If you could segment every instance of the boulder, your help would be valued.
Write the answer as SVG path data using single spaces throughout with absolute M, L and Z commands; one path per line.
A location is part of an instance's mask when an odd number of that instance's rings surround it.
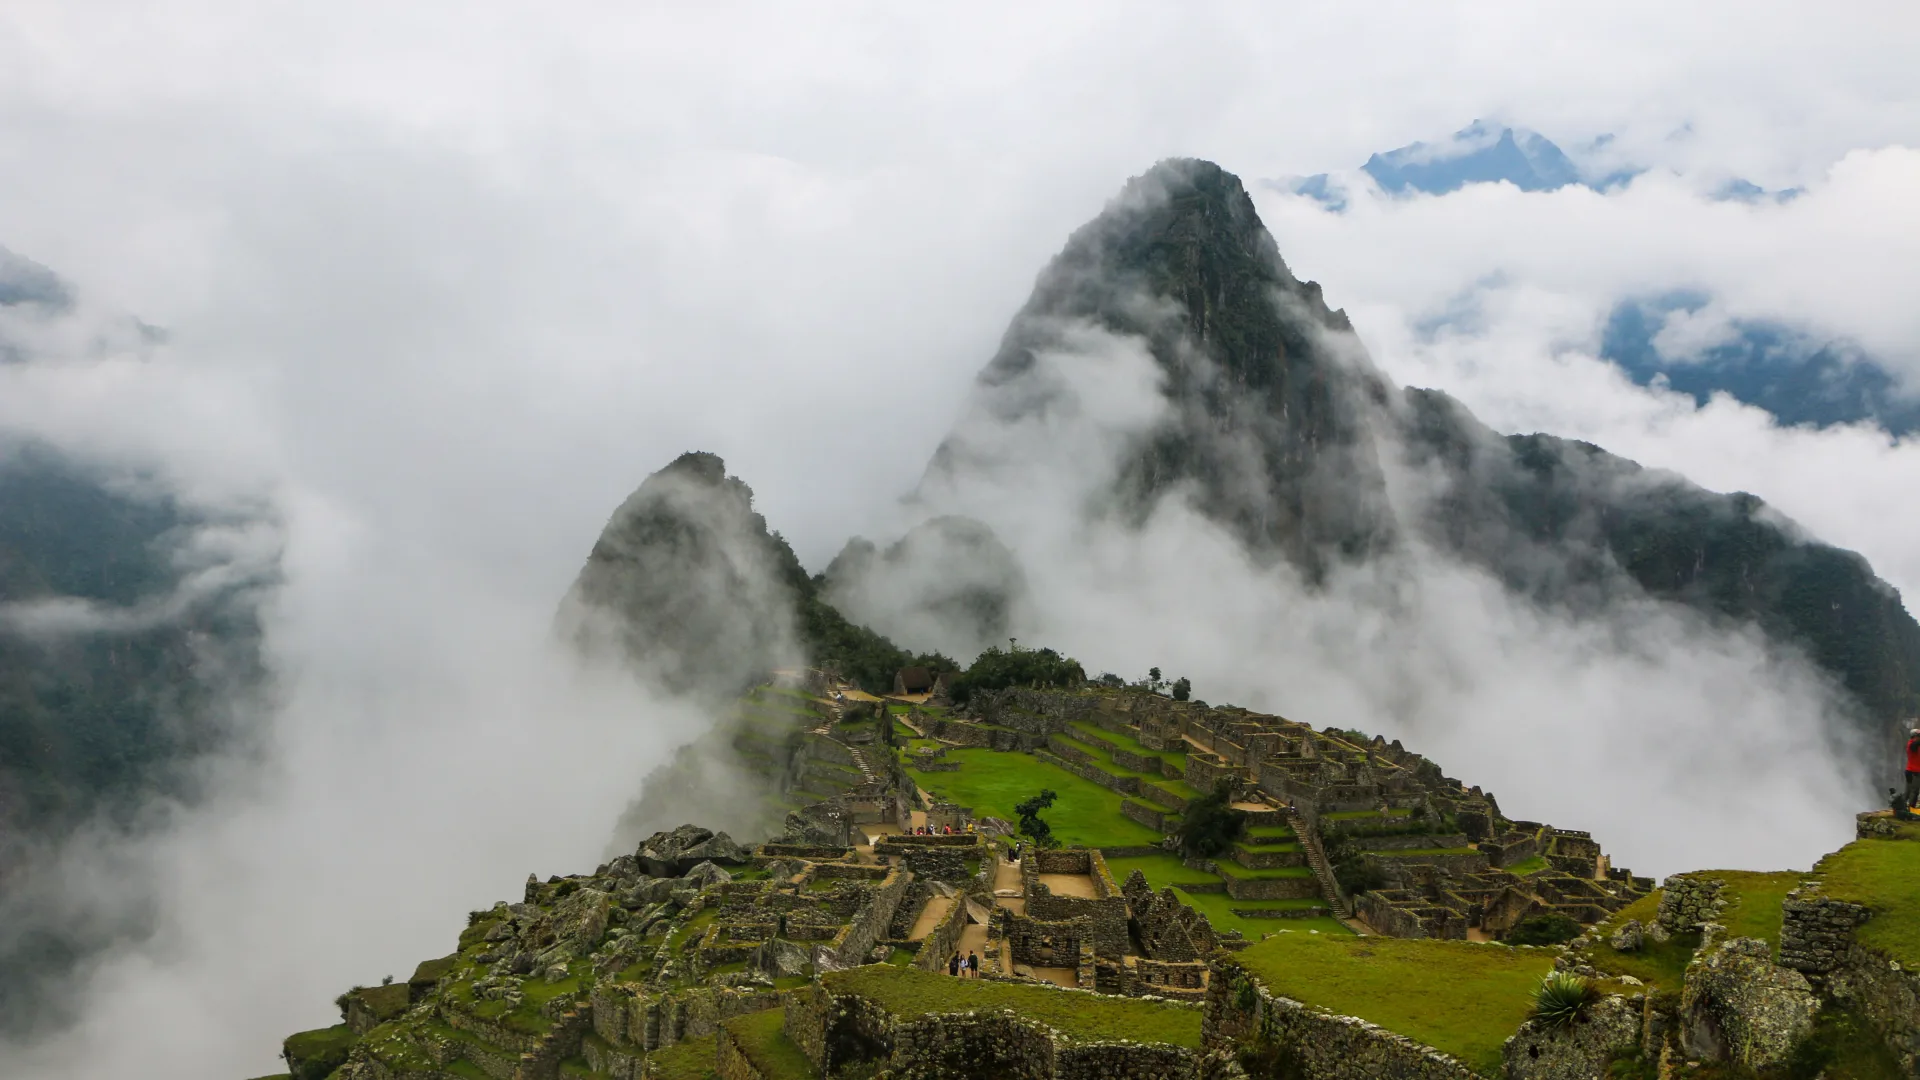
M 682 880 L 698 888 L 702 888 L 727 882 L 732 880 L 732 875 L 726 870 L 710 861 L 703 861 L 691 869 Z
M 1628 920 L 1609 938 L 1609 945 L 1617 952 L 1637 952 L 1645 945 L 1645 936 L 1642 925 L 1638 920 Z
M 689 856 L 690 850 L 704 844 L 716 835 L 712 831 L 690 824 L 684 824 L 670 831 L 657 832 L 642 842 L 636 853 L 636 861 L 645 867 L 649 874 L 656 877 L 677 877 L 705 858 Z
M 1820 1004 L 1804 974 L 1772 963 L 1772 947 L 1757 938 L 1731 938 L 1701 949 L 1687 968 L 1680 1006 L 1680 1036 L 1682 1048 L 1693 1058 L 1728 1061 L 1754 1071 L 1782 1066 L 1796 1043 L 1810 1032 Z
M 752 855 L 751 850 L 734 841 L 724 832 L 719 832 L 705 840 L 686 849 L 681 857 L 685 859 L 738 865 L 750 862 Z
M 1609 994 L 1595 1003 L 1584 1016 L 1561 1028 L 1551 1028 L 1530 1019 L 1504 1044 L 1505 1076 L 1514 1080 L 1586 1080 L 1607 1075 L 1609 1061 L 1617 1047 L 1637 1045 L 1640 1040 L 1640 1009 L 1627 998 Z

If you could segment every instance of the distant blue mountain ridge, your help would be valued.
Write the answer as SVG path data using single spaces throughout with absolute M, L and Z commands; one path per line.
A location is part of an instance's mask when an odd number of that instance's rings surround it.
M 1778 321 L 1734 319 L 1732 338 L 1707 347 L 1696 357 L 1668 358 L 1659 351 L 1655 339 L 1672 314 L 1699 312 L 1711 298 L 1697 291 L 1680 290 L 1621 302 L 1612 309 L 1601 332 L 1600 354 L 1642 385 L 1660 384 L 1689 395 L 1703 406 L 1716 391 L 1770 412 L 1783 424 L 1820 426 L 1872 420 L 1896 436 L 1920 430 L 1920 397 L 1904 389 L 1885 367 L 1856 344 L 1843 338 L 1826 338 Z
M 1444 195 L 1476 183 L 1509 182 L 1524 192 L 1551 191 L 1572 185 L 1605 193 L 1622 187 L 1646 169 L 1621 165 L 1603 152 L 1613 138 L 1604 134 L 1575 152 L 1584 165 L 1547 137 L 1530 130 L 1477 120 L 1439 143 L 1417 142 L 1397 149 L 1373 154 L 1360 168 L 1387 195 Z M 1279 188 L 1314 198 L 1336 211 L 1345 209 L 1348 198 L 1347 184 L 1333 174 L 1323 173 L 1276 182 Z M 1725 201 L 1786 201 L 1804 192 L 1798 187 L 1773 192 L 1742 178 L 1732 178 L 1716 189 L 1711 197 Z
M 1854 343 L 1773 320 L 1733 320 L 1733 336 L 1689 357 L 1664 356 L 1654 341 L 1673 314 L 1699 312 L 1712 298 L 1696 291 L 1678 290 L 1617 301 L 1604 323 L 1600 353 L 1641 385 L 1659 384 L 1690 395 L 1703 406 L 1716 391 L 1771 412 L 1782 424 L 1826 426 L 1870 420 L 1899 435 L 1920 429 L 1920 398 L 1906 392 L 1885 366 Z M 1538 132 L 1477 121 L 1438 143 L 1421 142 L 1373 155 L 1359 169 L 1388 196 L 1446 195 L 1473 184 L 1505 182 L 1530 193 L 1576 186 L 1607 194 L 1626 185 L 1644 169 L 1623 167 L 1605 151 L 1612 137 L 1604 135 L 1570 155 Z M 1325 173 L 1273 183 L 1281 189 L 1313 198 L 1337 213 L 1346 209 L 1352 180 Z M 1710 197 L 1722 201 L 1784 203 L 1804 193 L 1799 187 L 1771 191 L 1740 177 L 1716 187 Z M 1477 318 L 1473 304 L 1429 319 L 1428 330 Z

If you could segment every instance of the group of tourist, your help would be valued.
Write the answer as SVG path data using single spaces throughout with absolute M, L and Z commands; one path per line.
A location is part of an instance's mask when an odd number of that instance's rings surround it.
M 948 970 L 951 976 L 966 978 L 978 978 L 980 971 L 980 962 L 977 953 L 970 951 L 964 958 L 956 950 L 949 959 Z
M 922 825 L 914 826 L 911 831 L 911 835 L 943 835 L 972 834 L 976 831 L 973 822 L 967 822 L 962 830 L 957 830 L 949 823 L 938 828 L 928 825 Z

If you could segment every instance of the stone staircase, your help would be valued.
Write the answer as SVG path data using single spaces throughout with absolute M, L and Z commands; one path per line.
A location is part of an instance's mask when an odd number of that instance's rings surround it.
M 1306 855 L 1307 862 L 1335 914 L 1342 919 L 1353 918 L 1353 910 L 1340 891 L 1317 834 L 1296 810 L 1287 810 L 1289 825 L 1299 838 Z
M 861 774 L 864 782 L 872 783 L 880 779 L 870 762 L 866 751 L 859 747 L 849 747 L 848 751 L 855 766 Z

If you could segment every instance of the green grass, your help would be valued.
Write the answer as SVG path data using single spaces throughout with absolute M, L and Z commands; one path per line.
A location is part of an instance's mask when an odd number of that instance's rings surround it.
M 775 1008 L 726 1020 L 725 1025 L 740 1050 L 763 1076 L 802 1079 L 820 1076 L 813 1064 L 788 1037 L 784 1029 L 784 1009 Z
M 1412 814 L 1410 809 L 1393 809 L 1384 812 L 1377 810 L 1347 811 L 1327 813 L 1320 815 L 1321 820 L 1341 822 L 1390 817 L 1408 817 Z
M 1733 900 L 1718 920 L 1726 926 L 1730 936 L 1761 938 L 1777 950 L 1784 917 L 1782 905 L 1786 894 L 1803 883 L 1807 875 L 1796 872 L 1711 871 L 1693 875 L 1722 881 L 1727 885 Z
M 1184 771 L 1185 755 L 1183 751 L 1159 751 L 1148 749 L 1136 739 L 1128 735 L 1108 731 L 1091 722 L 1078 721 L 1070 723 L 1074 729 L 1140 756 L 1156 758 L 1179 767 Z
M 716 1075 L 716 1039 L 713 1035 L 679 1042 L 668 1048 L 652 1051 L 647 1054 L 647 1063 L 650 1068 L 649 1076 L 656 1076 L 661 1080 L 708 1080 Z
M 696 940 L 715 920 L 717 909 L 710 908 L 699 912 L 674 929 L 668 937 L 664 947 L 669 951 L 679 951 L 688 940 Z
M 1536 855 L 1523 860 L 1510 866 L 1502 868 L 1507 872 L 1518 876 L 1525 877 L 1549 869 L 1550 865 L 1545 857 Z
M 1629 975 L 1662 989 L 1678 991 L 1681 987 L 1684 971 L 1699 941 L 1699 934 L 1677 935 L 1664 944 L 1647 939 L 1640 950 L 1628 953 L 1614 951 L 1607 942 L 1615 930 L 1629 920 L 1637 920 L 1646 926 L 1655 920 L 1661 891 L 1655 890 L 1619 911 L 1589 934 L 1593 943 L 1588 952 L 1593 966 L 1604 973 L 1612 975 Z
M 1246 832 L 1247 838 L 1252 841 L 1269 841 L 1294 840 L 1298 839 L 1294 831 L 1290 826 L 1281 825 L 1279 826 L 1264 826 L 1249 828 Z
M 287 1057 L 296 1065 L 303 1065 L 320 1075 L 324 1075 L 343 1062 L 358 1037 L 345 1023 L 330 1027 L 297 1033 L 285 1039 L 283 1047 Z
M 1186 867 L 1177 856 L 1170 854 L 1130 857 L 1110 857 L 1105 860 L 1116 883 L 1122 885 L 1133 870 L 1138 869 L 1143 873 L 1149 884 L 1156 892 L 1165 887 L 1186 884 L 1218 882 L 1219 878 L 1211 873 Z
M 1272 992 L 1341 1014 L 1357 1016 L 1452 1055 L 1487 1076 L 1499 1075 L 1502 1065 L 1501 1046 L 1531 1014 L 1535 991 L 1554 963 L 1551 951 L 1441 940 L 1280 934 L 1245 949 L 1237 958 Z
M 1216 931 L 1236 930 L 1249 940 L 1258 940 L 1262 935 L 1284 929 L 1301 931 L 1317 930 L 1322 934 L 1353 937 L 1355 932 L 1336 919 L 1328 917 L 1309 917 L 1278 919 L 1264 918 L 1247 918 L 1234 914 L 1234 909 L 1249 910 L 1296 910 L 1302 907 L 1324 906 L 1323 900 L 1234 900 L 1223 893 L 1190 893 L 1175 887 L 1176 897 L 1183 903 L 1204 914 Z
M 956 772 L 926 772 L 908 769 L 917 785 L 938 797 L 974 809 L 975 815 L 1017 820 L 1012 807 L 1046 787 L 1059 795 L 1053 807 L 1042 815 L 1056 838 L 1066 845 L 1100 847 L 1146 845 L 1159 841 L 1160 834 L 1120 815 L 1119 804 L 1126 797 L 1028 754 L 973 748 L 950 748 L 945 758 L 962 766 Z
M 1855 932 L 1858 943 L 1879 950 L 1905 967 L 1920 965 L 1920 831 L 1908 826 L 1903 829 L 1912 839 L 1858 839 L 1819 861 L 1814 874 L 1822 880 L 1826 896 L 1867 906 L 1874 916 Z
M 1472 848 L 1427 848 L 1425 849 L 1383 849 L 1371 851 L 1368 853 L 1385 856 L 1454 856 L 1478 854 L 1477 850 Z
M 1027 984 L 952 979 L 944 975 L 882 965 L 870 965 L 826 974 L 822 981 L 835 993 L 855 993 L 903 1019 L 974 1009 L 1003 1008 L 1055 1028 L 1071 1039 L 1086 1041 L 1129 1040 L 1199 1048 L 1201 1033 L 1201 1012 L 1194 1007 L 1143 999 L 1107 997 Z
M 1305 866 L 1258 870 L 1250 869 L 1230 860 L 1216 859 L 1215 864 L 1225 876 L 1240 880 L 1267 880 L 1305 878 L 1312 877 L 1312 870 Z
M 1304 851 L 1303 845 L 1296 841 L 1276 841 L 1267 842 L 1240 842 L 1238 847 L 1252 853 L 1287 853 Z

